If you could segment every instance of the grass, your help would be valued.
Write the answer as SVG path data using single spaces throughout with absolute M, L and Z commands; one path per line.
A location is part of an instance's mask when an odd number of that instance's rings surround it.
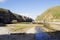
M 12 24 L 8 26 L 7 26 L 10 30 L 10 31 L 14 32 L 19 31 L 23 31 L 21 32 L 25 31 L 30 28 L 33 27 L 37 26 L 39 24 Z M 11 27 L 10 28 L 10 26 L 11 26 Z
M 48 23 L 45 23 L 44 26 L 45 26 L 45 28 L 47 28 L 53 31 L 50 31 L 48 33 L 52 38 L 58 38 L 60 40 L 60 30 L 58 31 L 58 29 L 60 28 L 59 26 L 60 26 L 60 25 L 56 25 L 56 24 L 48 24 Z M 59 27 L 59 28 L 58 27 Z
M 59 19 L 60 21 L 60 6 L 55 6 L 57 7 L 53 7 L 48 9 L 43 13 L 41 15 L 37 16 L 36 20 L 43 20 L 44 18 L 49 20 L 50 20 L 54 21 L 52 19 Z M 50 17 L 50 15 L 51 15 L 51 16 Z M 47 18 L 47 17 L 48 17 L 49 18 Z M 57 20 L 57 21 L 58 21 L 59 20 Z
M 22 33 L 27 31 L 27 28 L 29 30 L 31 28 L 36 26 L 40 26 L 40 28 L 43 28 L 44 30 L 43 31 L 47 32 L 52 38 L 59 38 L 60 37 L 60 32 L 53 31 L 52 33 L 50 30 L 53 30 L 50 28 L 50 25 L 48 23 L 44 23 L 44 24 L 32 24 L 32 23 L 31 24 L 25 24 L 24 22 L 23 24 L 19 23 L 18 24 L 11 24 L 12 25 L 6 26 L 11 29 L 11 31 L 14 33 L 14 32 L 19 32 Z M 47 29 L 49 32 L 47 32 Z M 49 30 L 49 29 L 51 29 Z M 56 26 L 56 25 L 55 25 Z M 59 25 L 60 26 L 60 25 Z

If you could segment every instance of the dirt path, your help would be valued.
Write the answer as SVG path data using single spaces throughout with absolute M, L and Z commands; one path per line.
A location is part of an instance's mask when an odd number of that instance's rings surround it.
M 31 27 L 33 28 L 28 29 L 25 33 L 36 33 L 35 27 Z

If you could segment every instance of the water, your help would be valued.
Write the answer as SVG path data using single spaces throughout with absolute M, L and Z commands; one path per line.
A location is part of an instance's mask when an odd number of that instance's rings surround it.
M 41 31 L 43 30 L 39 28 L 41 27 L 37 27 L 35 28 L 37 32 L 35 36 L 36 39 L 34 40 L 59 40 L 57 39 L 53 38 L 55 39 L 51 38 L 51 36 L 45 32 Z

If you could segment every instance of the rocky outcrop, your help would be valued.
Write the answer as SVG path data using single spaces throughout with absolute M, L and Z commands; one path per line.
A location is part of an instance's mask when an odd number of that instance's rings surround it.
M 0 9 L 0 23 L 10 23 L 15 20 L 18 22 L 32 22 L 33 20 L 32 19 L 25 16 L 20 15 L 13 13 L 9 10 L 1 8 Z
M 12 14 L 9 10 L 0 8 L 0 23 L 10 23 L 11 19 L 11 14 Z

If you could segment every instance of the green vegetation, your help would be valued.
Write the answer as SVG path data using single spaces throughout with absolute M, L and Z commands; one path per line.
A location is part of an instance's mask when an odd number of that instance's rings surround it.
M 51 21 L 56 22 L 56 21 L 60 22 L 60 6 L 55 6 L 57 7 L 53 7 L 48 9 L 43 13 L 41 15 L 37 16 L 36 20 L 40 20 L 45 21 L 43 20 L 48 21 L 43 24 L 44 26 L 43 25 L 44 29 L 45 31 L 46 29 L 46 33 L 47 31 L 49 35 L 53 38 L 58 38 L 59 40 L 60 34 L 60 26 L 59 28 L 60 25 L 54 24 L 50 24 L 47 22 L 53 22 Z
M 57 7 L 53 7 L 46 10 L 48 11 L 46 11 L 42 14 L 37 17 L 36 20 L 45 20 L 43 19 L 50 21 L 50 20 L 53 21 L 55 19 L 57 19 L 57 21 L 60 20 L 60 6 L 55 6 Z
M 0 8 L 0 12 L 3 12 L 1 11 L 8 13 L 10 11 L 8 9 Z

